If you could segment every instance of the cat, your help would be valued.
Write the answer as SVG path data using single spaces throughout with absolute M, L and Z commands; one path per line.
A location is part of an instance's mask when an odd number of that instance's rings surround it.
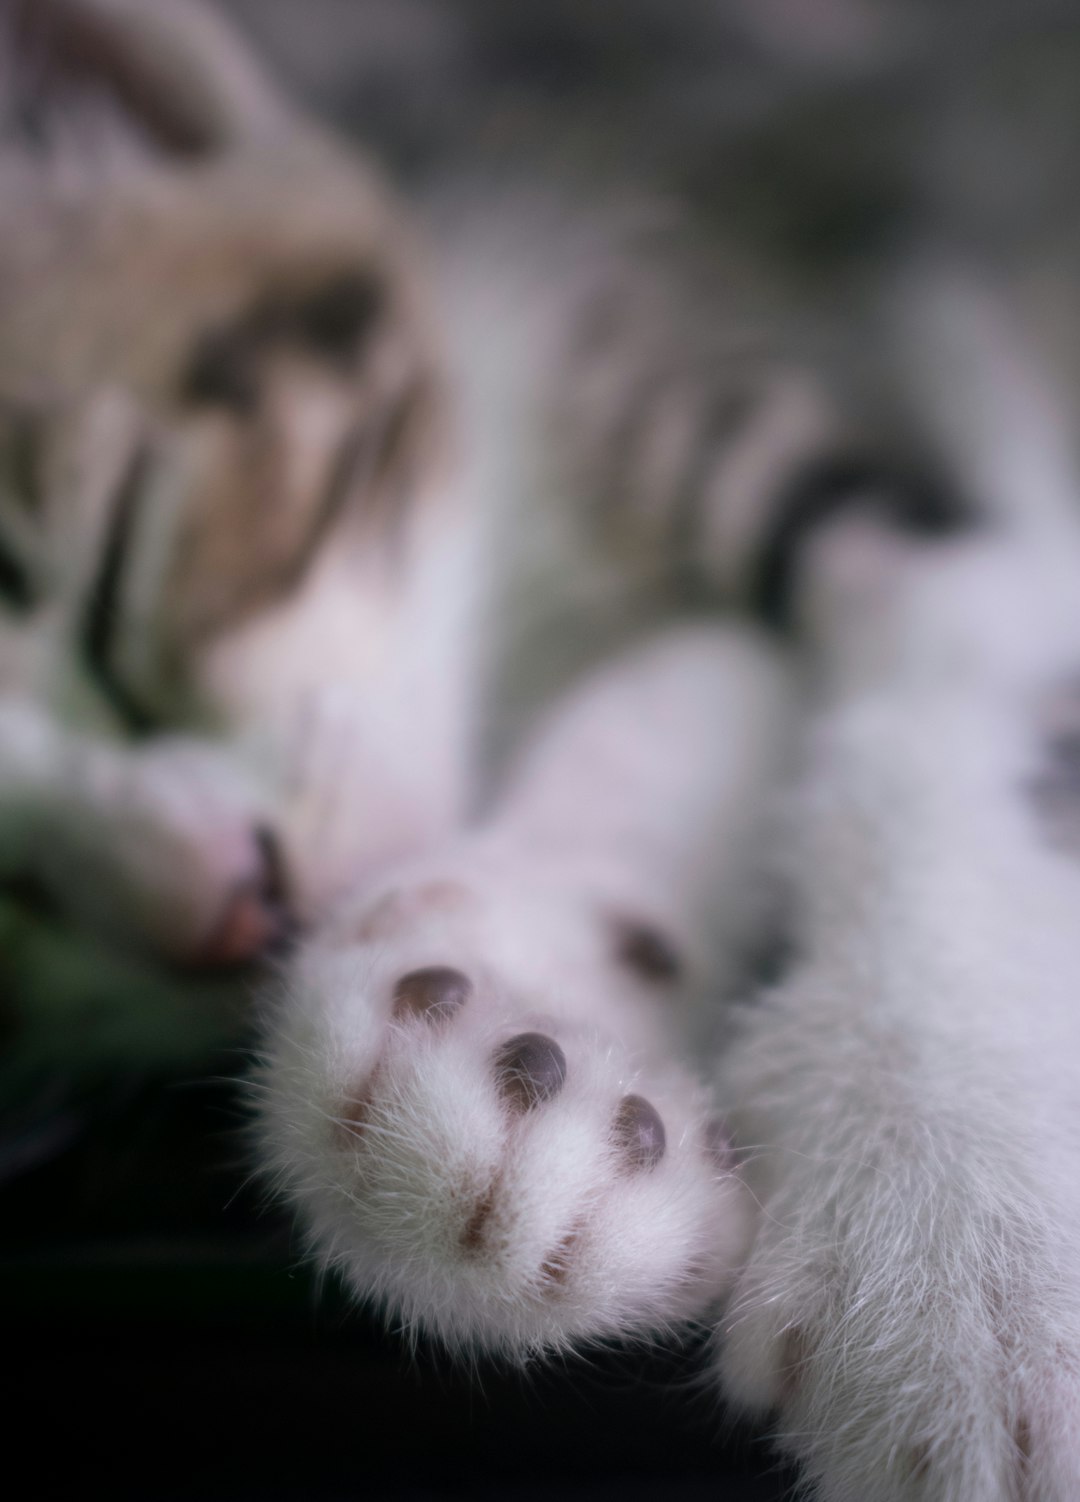
M 0 191 L 10 232 L 0 253 L 2 431 L 0 828 L 3 870 L 62 916 L 39 940 L 39 903 L 6 908 L 19 949 L 43 960 L 51 985 L 33 985 L 34 964 L 10 967 L 8 997 L 30 990 L 56 1012 L 54 991 L 109 994 L 120 975 L 129 1001 L 156 988 L 182 1037 L 188 987 L 171 985 L 170 970 L 218 972 L 267 952 L 363 862 L 351 833 L 363 824 L 363 858 L 374 862 L 454 827 L 463 793 L 469 671 L 464 593 L 439 587 L 443 574 L 468 569 L 469 530 L 446 457 L 443 375 L 412 234 L 375 170 L 286 107 L 224 23 L 201 7 L 60 4 L 8 7 L 8 65 Z M 423 700 L 432 739 L 421 749 L 412 733 L 414 704 Z M 324 804 L 333 777 L 350 791 L 331 825 Z M 318 864 L 303 855 L 305 840 L 318 842 Z
M 674 868 L 668 827 L 656 885 L 680 897 L 673 913 L 652 890 L 648 856 L 617 906 L 645 918 L 629 949 L 658 993 L 667 1048 L 638 1052 L 637 996 L 609 950 L 598 975 L 595 933 L 557 944 L 566 893 L 603 879 L 594 873 L 596 826 L 624 786 L 626 744 L 689 723 L 664 695 L 662 658 L 624 666 L 644 706 L 664 699 L 663 714 L 619 707 L 603 674 L 533 750 L 481 831 L 435 860 L 385 873 L 298 961 L 268 1030 L 262 1151 L 298 1206 L 319 1256 L 410 1328 L 519 1356 L 696 1315 L 717 1326 L 717 1380 L 735 1405 L 774 1413 L 774 1431 L 819 1494 L 834 1499 L 1072 1497 L 1080 1492 L 1073 952 L 1075 602 L 1080 568 L 1067 414 L 1055 425 L 1053 402 L 1021 355 L 1032 327 L 1050 385 L 1066 371 L 1075 300 L 1058 256 L 1072 232 L 1052 223 L 1036 254 L 991 256 L 990 294 L 956 325 L 970 292 L 915 251 L 900 274 L 899 315 L 882 340 L 913 348 L 897 392 L 916 430 L 933 433 L 976 524 L 953 534 L 940 507 L 923 509 L 887 470 L 823 463 L 804 453 L 792 529 L 756 539 L 761 602 L 798 627 L 814 710 L 780 846 L 790 934 L 787 976 L 766 989 L 720 1054 L 712 1090 L 700 1096 L 657 1066 L 680 1049 L 701 1062 L 700 973 L 715 976 L 711 1011 L 724 986 L 715 955 L 699 973 L 697 933 L 684 917 L 707 893 L 728 913 L 748 879 L 702 862 L 688 839 Z M 776 784 L 758 801 L 704 726 L 694 736 L 717 769 L 696 789 L 659 752 L 620 817 L 622 849 L 656 856 L 646 833 L 692 787 L 711 851 L 732 853 L 713 819 L 754 810 L 761 839 Z M 756 725 L 717 676 L 718 724 Z M 917 544 L 887 517 L 941 524 L 946 537 Z M 1038 311 L 1048 282 L 1060 325 L 1048 336 Z
M 768 639 L 745 628 L 710 625 L 676 628 L 591 673 L 538 730 L 495 810 L 464 837 L 362 882 L 288 967 L 268 1023 L 259 1085 L 259 1151 L 279 1187 L 301 1209 L 314 1251 L 361 1295 L 375 1298 L 410 1329 L 434 1331 L 449 1346 L 520 1356 L 587 1339 L 666 1327 L 725 1290 L 745 1248 L 750 1213 L 722 1123 L 693 1071 L 704 1001 L 754 927 L 756 895 L 747 880 L 789 737 L 794 695 L 789 673 Z
M 970 292 L 947 284 L 922 388 L 962 431 L 952 435 L 985 502 L 981 525 L 936 540 L 916 539 L 872 499 L 817 525 L 791 568 L 788 608 L 800 624 L 814 707 L 789 807 L 778 794 L 794 708 L 783 662 L 771 703 L 763 663 L 739 667 L 730 625 L 682 636 L 599 672 L 538 736 L 485 827 L 432 858 L 380 873 L 297 958 L 270 1021 L 262 1074 L 261 1145 L 278 1184 L 299 1208 L 316 1255 L 410 1330 L 426 1329 L 456 1350 L 490 1349 L 519 1358 L 614 1334 L 662 1330 L 689 1317 L 715 1321 L 717 1378 L 733 1404 L 780 1415 L 774 1431 L 824 1498 L 1071 1498 L 1080 1486 L 1080 1276 L 1075 1097 L 1080 1061 L 1075 1013 L 1077 868 L 1075 746 L 1080 536 L 1074 460 L 1012 328 L 994 334 L 997 309 L 974 298 L 970 329 L 951 327 Z M 787 967 L 718 1045 L 708 1032 L 739 937 L 740 897 L 781 807 Z M 659 1061 L 718 1059 L 711 1090 Z M 933 367 L 964 368 L 962 421 Z
M 428 252 L 374 168 L 287 105 L 219 14 L 178 0 L 149 6 L 53 0 L 9 8 L 1 191 L 9 221 L 26 227 L 3 246 L 3 706 L 0 861 L 21 894 L 4 899 L 14 949 L 34 956 L 5 977 L 23 1018 L 62 1012 L 57 995 L 122 992 L 134 1018 L 149 986 L 178 1020 L 188 1003 L 163 966 L 217 973 L 262 954 L 327 908 L 350 882 L 398 855 L 436 845 L 479 803 L 500 759 L 577 670 L 700 599 L 736 598 L 757 566 L 756 510 L 835 440 L 841 422 L 820 385 L 752 311 L 751 271 L 729 254 L 722 277 L 690 267 L 686 231 L 614 190 L 587 215 L 588 182 L 547 194 L 533 183 L 483 198 L 459 181 Z M 717 300 L 715 327 L 694 319 L 695 276 Z
M 719 1062 L 735 1137 L 760 1146 L 744 1173 L 762 1214 L 753 1250 L 722 1319 L 718 1368 L 729 1392 L 748 1407 L 778 1410 L 780 1431 L 820 1496 L 839 1498 L 1071 1498 L 1080 1492 L 1080 1268 L 1076 1093 L 1080 1064 L 1075 1007 L 1077 878 L 1075 743 L 1080 541 L 1075 453 L 1035 369 L 1025 366 L 1024 337 L 961 287 L 931 305 L 947 334 L 926 339 L 946 371 L 965 355 L 966 450 L 997 522 L 929 551 L 882 524 L 847 520 L 821 536 L 803 561 L 804 610 L 820 669 L 819 710 L 809 732 L 788 854 L 796 910 L 789 974 L 763 995 L 740 1040 Z M 963 427 L 938 375 L 925 383 L 933 401 Z
M 913 1008 L 905 1038 L 879 1041 L 846 965 L 870 969 L 860 949 L 891 902 L 896 810 L 875 779 L 916 789 L 904 836 L 933 843 L 935 797 L 953 801 L 1017 857 L 1016 880 L 1067 906 L 1075 876 L 1016 789 L 1058 784 L 1013 749 L 1031 730 L 1027 700 L 1068 667 L 1071 546 L 1019 543 L 1005 522 L 933 547 L 897 537 L 879 513 L 951 531 L 958 519 L 927 474 L 925 390 L 940 358 L 899 370 L 872 314 L 889 293 L 855 299 L 850 274 L 806 294 L 769 278 L 737 235 L 698 236 L 559 163 L 558 190 L 454 190 L 427 202 L 431 278 L 385 188 L 285 105 L 212 12 L 177 0 L 54 0 L 48 53 L 95 87 L 56 116 L 40 98 L 12 126 L 33 139 L 4 162 L 3 199 L 27 230 L 3 248 L 3 375 L 10 416 L 3 540 L 5 869 L 32 876 L 64 913 L 107 940 L 209 967 L 261 952 L 289 917 L 310 930 L 266 1001 L 257 1150 L 312 1232 L 313 1250 L 354 1287 L 454 1346 L 524 1353 L 704 1317 L 727 1335 L 723 1382 L 734 1401 L 780 1405 L 782 1433 L 830 1498 L 942 1497 L 1073 1494 L 1071 1271 L 1047 1248 L 1068 1246 L 1068 1018 L 1047 1008 L 1062 1084 L 1040 1094 L 1015 1031 L 1015 993 L 963 1014 L 973 1048 L 1009 1044 L 1009 1067 L 951 1073 L 944 1116 L 917 1048 L 939 1017 Z M 1022 400 L 978 401 L 980 359 L 964 358 L 939 407 L 973 390 L 970 426 L 935 445 L 990 512 L 1013 510 L 1056 451 L 1052 431 L 1003 453 L 985 434 L 1027 437 Z M 775 914 L 767 848 L 793 852 L 781 889 L 794 912 L 790 971 L 731 1039 L 719 996 L 739 989 Z M 825 726 L 786 840 L 769 838 L 807 692 Z M 967 789 L 968 761 L 910 747 L 927 697 L 958 720 L 987 784 Z M 875 789 L 862 806 L 870 871 L 828 841 L 849 816 L 850 763 Z M 899 1172 L 927 1212 L 897 1250 L 894 1202 L 872 1190 Z M 1068 926 L 1037 914 L 1017 942 L 1048 942 L 1070 976 Z M 729 612 L 735 601 L 800 628 L 795 649 Z M 892 1295 L 916 1287 L 961 1294 L 957 1321 Z M 888 1081 L 913 1093 L 911 1153 L 888 1112 Z M 956 631 L 963 667 L 942 693 L 932 647 Z M 822 351 L 805 326 L 839 316 L 842 338 Z M 951 1222 L 970 1255 L 957 1267 L 940 1235 Z M 986 723 L 1007 767 L 978 762 Z M 1026 1138 L 1031 1120 L 1056 1147 L 1040 1161 Z M 979 875 L 981 846 L 964 837 L 954 853 Z M 821 1248 L 844 1256 L 832 1283 L 819 1276 Z M 998 1119 L 1003 1078 L 1017 1090 L 1015 1114 Z M 844 926 L 852 882 L 868 916 Z M 1017 931 L 993 919 L 1006 960 Z

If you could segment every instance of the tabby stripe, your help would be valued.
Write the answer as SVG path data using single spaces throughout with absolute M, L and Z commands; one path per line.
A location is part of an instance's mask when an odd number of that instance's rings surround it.
M 13 553 L 9 552 L 0 538 L 0 594 L 17 610 L 23 612 L 27 611 L 36 603 L 37 595 L 26 570 Z
M 947 536 L 973 525 L 974 515 L 963 500 L 925 474 L 851 453 L 824 457 L 797 474 L 781 491 L 773 509 L 776 520 L 759 553 L 753 599 L 762 615 L 773 627 L 789 630 L 800 555 L 807 539 L 818 527 L 847 510 L 864 509 L 906 531 L 926 537 Z
M 119 602 L 124 570 L 130 551 L 141 497 L 145 489 L 149 466 L 149 452 L 140 446 L 132 455 L 117 491 L 97 575 L 90 590 L 82 631 L 82 649 L 87 664 L 108 701 L 132 734 L 145 734 L 154 728 L 155 720 L 122 683 L 111 667 L 115 634 L 119 619 Z

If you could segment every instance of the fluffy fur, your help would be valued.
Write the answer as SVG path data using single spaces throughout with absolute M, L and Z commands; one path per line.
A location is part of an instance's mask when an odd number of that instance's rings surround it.
M 728 1391 L 745 1405 L 778 1408 L 784 1439 L 829 1499 L 1071 1498 L 1080 1487 L 1080 1265 L 1076 1090 L 1080 1045 L 1074 1001 L 1079 870 L 1068 836 L 1072 787 L 1061 768 L 1074 718 L 1080 537 L 1066 449 L 1015 334 L 995 324 L 954 286 L 939 358 L 978 357 L 950 414 L 954 432 L 979 437 L 966 451 L 980 470 L 996 472 L 997 526 L 929 553 L 878 527 L 869 546 L 865 522 L 836 527 L 806 563 L 806 594 L 817 599 L 817 647 L 828 689 L 808 742 L 788 867 L 798 914 L 791 975 L 765 997 L 721 1069 L 725 1098 L 738 1103 L 736 1135 L 757 1148 L 746 1176 L 761 1210 L 760 1230 L 725 1319 L 720 1365 Z
M 23 230 L 0 249 L 0 393 L 3 403 L 0 857 L 113 956 L 208 965 L 260 955 L 287 919 L 310 931 L 265 1006 L 257 1153 L 304 1220 L 314 1255 L 415 1330 L 517 1356 L 705 1315 L 718 1321 L 720 1379 L 737 1403 L 780 1410 L 780 1433 L 831 1502 L 1072 1497 L 1080 1490 L 1080 1226 L 1076 1211 L 1075 832 L 1075 475 L 1045 392 L 985 307 L 955 325 L 964 297 L 911 256 L 898 318 L 881 320 L 883 277 L 854 296 L 850 262 L 802 285 L 762 270 L 756 245 L 689 226 L 567 171 L 558 192 L 454 180 L 423 206 L 438 252 L 429 280 L 404 217 L 372 171 L 286 107 L 212 11 L 174 0 L 57 0 L 39 9 L 65 102 L 58 118 L 47 77 L 8 124 L 0 193 Z M 912 495 L 928 452 L 969 491 L 982 533 L 917 544 L 886 517 L 942 518 Z M 726 1000 L 775 918 L 777 884 L 791 919 L 789 975 L 748 1010 L 731 1051 Z M 798 628 L 798 650 L 718 619 L 717 602 L 763 602 Z M 801 693 L 816 701 L 794 797 L 781 795 Z M 657 623 L 692 606 L 714 619 L 651 639 Z M 85 984 L 81 968 L 52 966 L 47 992 Z
M 450 1344 L 488 1347 L 516 1355 L 580 1339 L 661 1326 L 706 1307 L 725 1287 L 743 1247 L 749 1213 L 721 1130 L 708 1118 L 708 1094 L 669 1056 L 673 1021 L 682 1011 L 689 1040 L 694 1007 L 749 927 L 753 903 L 742 888 L 786 737 L 792 690 L 766 642 L 741 632 L 703 629 L 675 635 L 606 668 L 572 698 L 540 736 L 491 821 L 465 842 L 393 871 L 355 893 L 290 971 L 261 1075 L 260 1146 L 280 1186 L 301 1206 L 317 1255 L 411 1326 L 431 1329 Z M 508 1039 L 536 1031 L 559 1044 L 567 1061 L 563 1087 L 523 1111 L 500 1087 L 498 1050 Z M 454 967 L 471 992 L 455 1015 L 403 1012 L 394 1000 L 405 977 L 431 966 Z M 659 1113 L 667 1145 L 658 1162 L 641 1163 L 619 1133 L 620 1106 L 643 1095 Z
M 736 1404 L 780 1412 L 780 1436 L 829 1499 L 1071 1498 L 1080 1484 L 1080 1295 L 1076 1176 L 1075 910 L 1080 880 L 1068 813 L 1075 795 L 1066 763 L 1077 708 L 1075 603 L 1080 554 L 1066 446 L 1013 330 L 995 329 L 996 310 L 954 283 L 945 289 L 950 318 L 935 320 L 938 290 L 924 282 L 917 302 L 923 357 L 967 370 L 964 399 L 937 413 L 958 457 L 988 483 L 984 527 L 951 541 L 923 544 L 860 508 L 819 529 L 803 555 L 796 600 L 818 704 L 784 828 L 782 874 L 792 919 L 790 975 L 744 1015 L 738 1042 L 721 1056 L 714 1094 L 747 1163 L 700 1174 L 707 1138 L 700 1108 L 686 1118 L 687 1085 L 666 1085 L 655 1061 L 681 1046 L 701 1059 L 701 1011 L 665 1008 L 642 1065 L 624 1062 L 639 1025 L 635 991 L 609 948 L 597 966 L 597 897 L 588 888 L 611 861 L 624 891 L 598 905 L 657 917 L 659 893 L 678 899 L 663 915 L 676 952 L 696 953 L 679 921 L 706 892 L 731 916 L 732 871 L 747 880 L 746 846 L 728 820 L 774 804 L 760 757 L 780 723 L 749 679 L 731 678 L 731 644 L 705 678 L 681 641 L 597 683 L 535 749 L 531 772 L 477 842 L 365 893 L 295 971 L 264 1077 L 271 1164 L 302 1205 L 324 1256 L 362 1290 L 453 1344 L 523 1352 L 705 1312 L 724 1294 L 751 1218 L 750 1251 L 719 1324 L 719 1373 Z M 565 1090 L 520 1118 L 500 1097 L 496 1050 L 507 1034 L 534 1025 L 569 1043 Z M 395 984 L 416 965 L 451 964 L 477 981 L 460 1014 L 435 1021 L 392 1015 Z M 674 1125 L 663 1166 L 629 1175 L 618 1154 L 617 1093 L 645 1091 Z M 712 825 L 668 824 L 672 866 L 639 833 L 683 801 Z M 563 929 L 545 886 L 553 870 L 579 924 L 587 898 L 585 933 Z M 582 1017 L 625 1042 L 602 1045 L 607 1077 L 579 1031 Z M 670 674 L 690 692 L 656 712 L 656 696 Z M 730 960 L 734 933 L 711 931 Z M 638 1199 L 664 1185 L 662 1208 Z M 714 953 L 712 1002 L 723 988 Z

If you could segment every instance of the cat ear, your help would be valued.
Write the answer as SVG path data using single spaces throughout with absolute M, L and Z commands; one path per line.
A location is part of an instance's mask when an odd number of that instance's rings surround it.
M 65 92 L 103 97 L 160 150 L 188 157 L 207 156 L 242 143 L 276 138 L 297 128 L 296 118 L 239 36 L 218 12 L 200 0 L 15 0 L 8 44 L 14 53 L 16 76 L 36 95 L 35 106 L 63 108 Z

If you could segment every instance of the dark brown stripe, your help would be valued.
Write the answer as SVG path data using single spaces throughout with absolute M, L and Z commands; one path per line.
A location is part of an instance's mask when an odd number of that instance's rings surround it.
M 42 489 L 40 464 L 41 448 L 40 424 L 35 414 L 13 407 L 10 412 L 4 410 L 3 471 L 2 484 L 5 496 L 19 512 L 31 518 L 41 511 L 44 498 Z M 33 577 L 33 572 L 19 556 L 15 548 L 0 535 L 0 595 L 18 611 L 27 611 L 40 599 L 41 593 Z
M 149 466 L 149 454 L 143 447 L 133 453 L 117 491 L 98 571 L 89 593 L 81 637 L 84 659 L 105 697 L 132 734 L 146 734 L 155 727 L 155 718 L 136 699 L 115 673 L 112 662 L 119 611 L 119 597 Z
M 783 630 L 790 629 L 800 555 L 809 536 L 824 523 L 846 511 L 864 509 L 905 532 L 930 539 L 950 536 L 974 525 L 975 517 L 969 506 L 949 488 L 928 475 L 856 454 L 836 454 L 821 458 L 798 473 L 777 498 L 771 509 L 776 521 L 759 551 L 753 595 L 756 605 L 768 623 Z
M 264 297 L 229 322 L 205 331 L 197 341 L 180 382 L 180 398 L 195 405 L 216 405 L 232 411 L 239 416 L 250 416 L 258 402 L 259 365 L 273 348 L 301 350 L 331 366 L 351 373 L 384 317 L 387 301 L 386 288 L 373 274 L 347 270 L 304 295 L 281 291 Z
M 27 572 L 15 555 L 7 549 L 2 538 L 0 538 L 0 596 L 18 612 L 28 612 L 36 602 L 38 597 Z
M 347 272 L 325 284 L 298 305 L 286 324 L 286 331 L 293 333 L 313 352 L 336 364 L 350 364 L 370 337 L 384 314 L 387 300 L 385 287 L 374 275 L 357 272 Z

